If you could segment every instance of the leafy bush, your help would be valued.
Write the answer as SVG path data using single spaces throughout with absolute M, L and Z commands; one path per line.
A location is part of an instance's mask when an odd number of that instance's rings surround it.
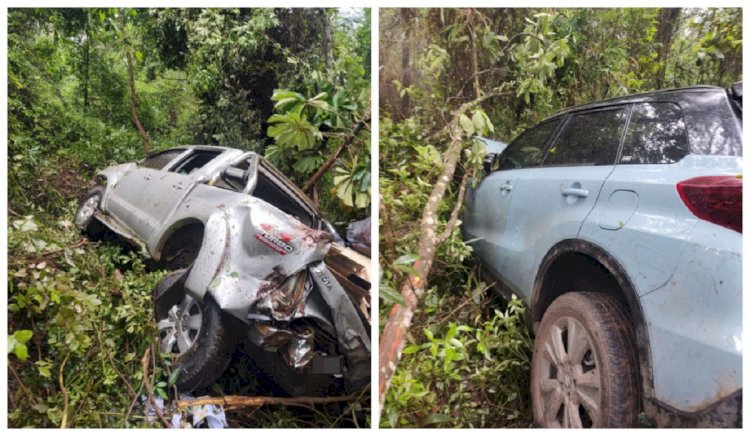
M 24 216 L 11 220 L 8 233 L 9 251 L 9 330 L 14 332 L 16 350 L 24 338 L 18 337 L 20 332 L 30 330 L 35 333 L 27 339 L 28 359 L 16 352 L 14 358 L 10 359 L 9 426 L 59 427 L 65 421 L 68 426 L 94 427 L 121 427 L 125 425 L 145 425 L 141 418 L 127 414 L 134 396 L 125 386 L 138 390 L 142 374 L 139 360 L 155 335 L 151 309 L 151 290 L 162 276 L 162 272 L 147 272 L 139 254 L 108 243 L 94 244 L 82 239 L 68 220 L 45 221 L 33 216 Z M 72 216 L 75 206 L 69 202 L 66 216 Z
M 519 300 L 512 299 L 504 310 L 495 309 L 491 314 L 484 314 L 481 306 L 488 303 L 482 296 L 484 284 L 478 283 L 473 296 L 463 301 L 459 295 L 439 295 L 434 288 L 426 295 L 425 315 L 428 319 L 422 332 L 422 342 L 410 345 L 404 349 L 400 367 L 393 379 L 382 415 L 381 425 L 392 427 L 419 427 L 430 426 L 460 428 L 471 427 L 527 427 L 530 422 L 528 391 L 528 375 L 532 342 L 523 323 L 523 306 Z M 442 307 L 458 307 L 446 313 Z M 448 321 L 457 318 L 461 321 Z

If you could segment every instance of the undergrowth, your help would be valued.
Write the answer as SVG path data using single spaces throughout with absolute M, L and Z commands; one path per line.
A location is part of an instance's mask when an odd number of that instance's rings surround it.
M 529 394 L 530 364 L 532 345 L 524 320 L 524 308 L 520 300 L 502 301 L 488 290 L 488 284 L 478 280 L 471 262 L 473 249 L 463 241 L 457 229 L 439 248 L 428 282 L 431 286 L 421 300 L 410 330 L 409 340 L 391 383 L 380 419 L 380 427 L 529 427 L 532 421 Z M 381 161 L 389 162 L 387 167 L 381 166 L 381 261 L 386 266 L 379 290 L 382 301 L 380 316 L 382 329 L 392 303 L 401 302 L 400 286 L 406 275 L 414 273 L 411 263 L 418 257 L 413 253 L 420 237 L 418 222 L 432 187 L 430 182 L 442 168 L 441 154 L 435 144 L 440 136 L 424 134 L 429 128 L 414 117 L 397 123 L 383 117 L 380 136 Z M 477 172 L 485 152 L 479 143 L 468 143 L 459 172 Z M 447 194 L 439 209 L 440 216 L 449 215 L 456 200 L 456 191 Z

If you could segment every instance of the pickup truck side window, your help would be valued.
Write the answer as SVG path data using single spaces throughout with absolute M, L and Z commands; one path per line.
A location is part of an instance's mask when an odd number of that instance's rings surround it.
M 163 152 L 152 155 L 146 158 L 140 165 L 142 167 L 152 169 L 159 170 L 163 169 L 166 165 L 185 151 L 185 149 L 171 149 Z
M 236 192 L 242 192 L 248 182 L 248 175 L 247 171 L 250 165 L 250 158 L 246 158 L 224 169 L 220 174 L 218 178 L 213 185 L 214 186 L 229 190 Z
M 614 165 L 619 147 L 628 110 L 627 106 L 610 109 L 573 114 L 569 119 L 553 144 L 550 148 L 542 166 L 579 166 Z
M 678 161 L 688 154 L 688 143 L 686 127 L 682 111 L 677 104 L 669 102 L 653 102 L 649 103 L 641 103 L 634 105 L 633 112 L 627 129 L 620 164 L 670 164 Z
M 180 162 L 172 169 L 169 171 L 187 175 L 188 175 L 204 166 L 222 153 L 224 151 L 218 150 L 195 150 Z
M 560 119 L 554 119 L 541 124 L 524 132 L 512 142 L 500 157 L 498 170 L 506 170 L 538 166 L 542 159 L 545 146 L 554 131 L 559 123 Z

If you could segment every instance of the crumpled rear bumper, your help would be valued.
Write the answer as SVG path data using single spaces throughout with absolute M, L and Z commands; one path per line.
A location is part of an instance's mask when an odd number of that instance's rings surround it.
M 310 228 L 262 200 L 251 198 L 237 205 L 220 209 L 207 220 L 202 246 L 185 282 L 185 287 L 194 297 L 202 298 L 208 293 L 221 308 L 247 324 L 249 340 L 261 350 L 281 356 L 289 374 L 323 375 L 332 378 L 343 377 L 345 389 L 350 393 L 370 384 L 370 326 L 353 301 L 323 261 L 329 249 L 332 238 L 329 233 Z M 291 379 L 277 377 L 286 391 L 296 391 Z

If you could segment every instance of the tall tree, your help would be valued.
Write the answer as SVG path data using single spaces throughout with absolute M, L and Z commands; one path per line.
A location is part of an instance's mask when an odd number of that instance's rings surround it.
M 679 28 L 679 20 L 681 13 L 681 9 L 677 8 L 662 8 L 657 17 L 657 31 L 655 38 L 659 45 L 657 49 L 658 57 L 658 69 L 655 84 L 657 89 L 663 88 L 669 60 L 669 56 L 672 42 L 676 32 Z
M 134 73 L 130 43 L 128 39 L 126 16 L 126 12 L 122 11 L 119 14 L 121 39 L 123 48 L 125 52 L 127 65 L 129 83 L 130 97 L 130 104 L 131 118 L 143 142 L 144 151 L 148 154 L 152 147 L 150 137 L 142 125 L 138 115 Z

